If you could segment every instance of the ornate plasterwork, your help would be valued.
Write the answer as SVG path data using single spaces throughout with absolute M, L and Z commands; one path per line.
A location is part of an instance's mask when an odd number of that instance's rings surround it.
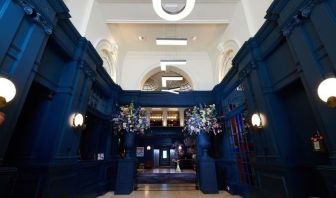
M 309 18 L 312 12 L 314 7 L 322 2 L 324 0 L 310 0 L 303 6 L 302 7 L 284 26 L 281 31 L 283 35 L 284 36 L 286 37 L 290 35 L 294 28 L 301 24 L 302 23 L 307 19 Z
M 30 17 L 35 23 L 42 27 L 46 34 L 51 35 L 53 31 L 53 26 L 47 22 L 46 17 L 43 16 L 33 5 L 26 1 L 22 0 L 16 0 L 17 4 L 21 6 L 23 9 L 26 15 Z
M 112 45 L 109 41 L 105 40 L 101 40 L 97 45 L 97 47 L 96 48 L 99 54 L 103 61 L 103 66 L 104 68 L 113 80 L 115 83 L 116 81 L 116 73 L 117 75 L 116 67 L 118 56 L 118 46 L 116 45 Z

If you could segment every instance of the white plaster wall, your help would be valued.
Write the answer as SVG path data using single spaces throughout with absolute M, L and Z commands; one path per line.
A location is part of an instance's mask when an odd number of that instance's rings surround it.
M 266 12 L 267 10 L 273 1 L 274 0 L 242 0 L 242 3 L 245 15 L 248 22 L 249 31 L 251 36 L 254 36 L 256 33 L 258 31 L 265 21 L 264 16 L 265 18 Z
M 217 49 L 213 49 L 213 53 L 211 54 L 211 58 L 213 61 L 213 67 L 212 67 L 215 72 L 213 74 L 213 78 L 216 79 L 216 82 L 221 81 L 218 76 L 221 69 L 221 63 L 220 59 L 221 53 L 229 48 L 230 48 L 231 43 L 233 42 L 238 45 L 238 49 L 236 50 L 237 52 L 244 43 L 246 41 L 250 38 L 250 34 L 248 25 L 245 14 L 244 15 L 244 10 L 243 6 L 241 2 L 239 2 L 236 8 L 233 16 L 230 21 L 230 23 L 225 31 L 222 35 L 218 40 L 218 45 Z
M 159 62 L 162 59 L 167 59 L 167 55 L 170 56 L 174 56 L 175 59 L 187 59 L 187 65 L 177 66 L 180 69 L 187 73 L 192 80 L 194 90 L 212 90 L 215 84 L 215 80 L 213 78 L 213 74 L 212 65 L 209 57 L 207 52 L 191 52 L 183 53 L 183 56 L 176 56 L 175 53 L 171 54 L 164 52 L 128 52 L 125 57 L 121 69 L 121 87 L 126 90 L 139 90 L 139 87 L 145 75 L 152 70 L 160 67 Z
M 120 67 L 119 63 L 122 62 L 123 57 L 124 53 L 122 51 L 122 46 L 115 40 L 113 35 L 106 22 L 106 21 L 101 12 L 101 4 L 95 1 L 92 7 L 91 13 L 90 17 L 88 21 L 85 37 L 92 43 L 94 47 L 97 47 L 98 43 L 103 40 L 107 40 L 112 46 L 114 45 L 118 48 L 116 66 L 115 64 L 116 75 L 115 79 L 116 77 L 115 83 L 120 84 L 119 82 L 120 77 L 120 73 L 119 69 Z
M 89 18 L 90 18 L 91 14 L 92 7 L 95 1 L 96 0 L 67 0 L 65 1 L 64 1 L 68 8 L 69 8 L 71 17 L 71 21 L 82 36 L 85 36 L 86 31 Z
M 87 28 L 85 36 L 90 40 L 92 44 L 96 47 L 99 42 L 100 41 L 104 39 L 108 40 L 111 44 L 115 44 L 116 43 L 112 36 L 111 32 L 106 23 L 104 18 L 101 13 L 101 6 L 99 3 L 95 2 L 94 3 L 92 8 L 92 12 L 88 22 Z
M 240 47 L 241 47 L 243 43 L 249 39 L 251 35 L 250 35 L 249 31 L 248 26 L 244 12 L 243 6 L 242 5 L 240 1 L 237 6 L 229 25 L 226 30 L 223 34 L 220 40 L 225 43 L 226 42 L 230 40 L 237 42 Z

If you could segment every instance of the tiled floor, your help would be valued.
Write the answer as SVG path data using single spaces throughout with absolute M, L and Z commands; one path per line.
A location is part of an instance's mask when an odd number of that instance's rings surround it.
M 167 168 L 157 168 L 153 169 L 144 169 L 143 172 L 148 173 L 177 173 L 176 170 L 177 169 Z M 195 171 L 191 169 L 181 169 L 181 172 L 188 173 L 188 172 L 193 173 L 195 173 Z
M 239 196 L 233 196 L 228 193 L 224 191 L 220 191 L 219 194 L 204 194 L 201 192 L 197 190 L 195 190 L 195 184 L 160 184 L 162 185 L 156 184 L 144 184 L 139 186 L 138 190 L 133 192 L 129 195 L 114 195 L 113 191 L 101 196 L 97 198 L 110 198 L 119 197 L 126 198 L 124 197 L 135 198 L 242 198 Z

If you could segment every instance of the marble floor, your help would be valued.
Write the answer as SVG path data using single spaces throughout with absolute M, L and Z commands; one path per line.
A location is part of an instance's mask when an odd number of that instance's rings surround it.
M 96 198 L 115 198 L 113 197 L 119 198 L 117 197 L 124 198 L 126 197 L 131 198 L 242 198 L 239 196 L 234 196 L 225 191 L 220 191 L 219 194 L 204 194 L 198 190 L 195 190 L 195 184 L 142 184 L 138 186 L 138 190 L 133 192 L 129 195 L 114 195 L 114 193 L 113 192 L 109 192 L 102 196 Z
M 170 168 L 155 168 L 153 169 L 138 169 L 139 172 L 150 173 L 179 173 L 175 171 L 177 170 L 176 169 Z M 181 172 L 188 173 L 195 173 L 195 171 L 191 169 L 181 169 Z

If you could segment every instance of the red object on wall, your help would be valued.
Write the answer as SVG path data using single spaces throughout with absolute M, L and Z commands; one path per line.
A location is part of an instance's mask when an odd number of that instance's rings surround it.
M 154 168 L 153 167 L 153 161 L 149 160 L 147 160 L 145 164 L 145 168 L 148 169 Z

